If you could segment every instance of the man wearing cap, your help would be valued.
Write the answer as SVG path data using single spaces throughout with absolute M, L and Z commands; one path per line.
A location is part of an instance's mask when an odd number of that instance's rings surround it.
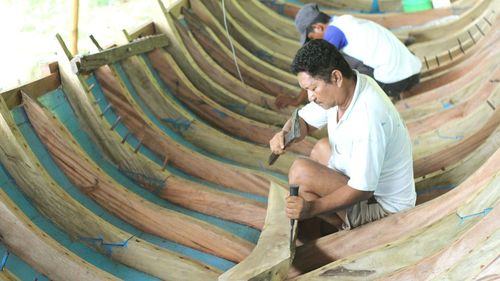
M 319 216 L 339 229 L 348 229 L 380 219 L 386 216 L 415 206 L 416 195 L 413 173 L 412 146 L 408 131 L 398 112 L 387 96 L 372 78 L 351 68 L 335 46 L 323 40 L 311 40 L 298 50 L 292 64 L 292 72 L 296 74 L 301 88 L 306 90 L 310 103 L 299 110 L 301 133 L 299 141 L 315 130 L 326 126 L 328 130 L 328 137 L 319 141 L 313 149 L 309 158 L 300 158 L 294 161 L 289 171 L 289 183 L 299 185 L 299 196 L 288 196 L 286 211 L 289 218 L 301 220 Z M 284 136 L 291 126 L 289 119 L 281 131 L 270 140 L 270 147 L 273 153 L 280 154 L 285 153 Z
M 341 52 L 352 68 L 375 79 L 388 96 L 396 100 L 400 98 L 401 93 L 408 90 L 419 82 L 421 65 L 420 60 L 408 50 L 402 42 L 388 30 L 378 24 L 368 20 L 356 18 L 350 15 L 330 16 L 320 11 L 317 4 L 311 3 L 305 5 L 300 9 L 295 18 L 295 25 L 300 34 L 300 43 L 304 44 L 311 39 L 323 39 L 336 46 Z M 282 107 L 289 105 L 297 105 L 306 99 L 307 95 L 303 90 L 296 100 L 287 99 L 283 96 L 279 96 L 276 101 L 277 106 Z

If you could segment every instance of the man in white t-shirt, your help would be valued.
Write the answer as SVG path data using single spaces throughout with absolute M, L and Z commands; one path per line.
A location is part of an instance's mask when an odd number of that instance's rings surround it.
M 340 229 L 349 229 L 415 206 L 416 196 L 413 175 L 412 146 L 408 131 L 397 110 L 376 82 L 368 76 L 352 70 L 341 54 L 334 46 L 323 40 L 312 40 L 299 49 L 292 64 L 292 71 L 296 74 L 300 85 L 307 93 L 310 102 L 299 111 L 301 134 L 299 141 L 316 129 L 327 126 L 329 137 L 321 140 L 314 147 L 309 158 L 300 158 L 295 161 L 289 171 L 289 184 L 299 184 L 299 197 L 293 196 L 287 198 L 287 215 L 292 219 L 307 219 L 318 215 Z M 277 133 L 270 141 L 270 149 L 277 154 L 284 153 L 284 136 L 292 124 L 288 121 L 281 132 Z
M 335 16 L 331 17 L 320 11 L 317 4 L 310 3 L 305 5 L 300 9 L 295 18 L 295 25 L 300 34 L 300 43 L 304 44 L 311 39 L 323 39 L 336 46 L 341 52 L 352 68 L 375 79 L 387 95 L 396 100 L 400 98 L 401 93 L 409 90 L 419 82 L 422 64 L 419 58 L 412 54 L 400 40 L 391 32 L 377 23 L 367 20 L 354 17 L 350 15 Z M 303 102 L 307 96 L 303 90 L 296 100 L 290 99 L 280 95 L 276 102 L 277 106 L 297 105 Z

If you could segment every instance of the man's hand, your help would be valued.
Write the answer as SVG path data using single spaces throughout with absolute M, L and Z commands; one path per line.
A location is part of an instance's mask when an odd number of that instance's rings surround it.
M 283 130 L 273 136 L 269 143 L 271 151 L 275 154 L 278 155 L 285 153 L 284 139 L 285 133 Z
M 311 207 L 311 202 L 305 200 L 301 197 L 297 196 L 288 196 L 285 198 L 286 202 L 286 212 L 287 216 L 291 219 L 301 220 L 306 219 L 312 217 L 312 214 L 310 213 Z

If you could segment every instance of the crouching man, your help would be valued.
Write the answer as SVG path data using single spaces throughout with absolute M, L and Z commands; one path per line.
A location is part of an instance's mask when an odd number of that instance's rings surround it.
M 416 200 L 415 184 L 413 177 L 412 147 L 408 131 L 398 112 L 380 86 L 371 78 L 352 69 L 334 45 L 320 39 L 308 42 L 297 53 L 292 64 L 292 71 L 296 74 L 301 88 L 307 91 L 309 102 L 299 112 L 299 117 L 302 135 L 298 142 L 314 130 L 327 126 L 328 137 L 317 142 L 309 158 L 296 159 L 289 171 L 289 183 L 300 185 L 299 196 L 288 197 L 286 211 L 289 218 L 301 220 L 317 216 L 340 229 L 350 229 L 377 220 L 394 213 L 413 207 Z M 284 136 L 291 126 L 289 119 L 281 131 L 270 140 L 270 149 L 277 154 L 284 153 Z

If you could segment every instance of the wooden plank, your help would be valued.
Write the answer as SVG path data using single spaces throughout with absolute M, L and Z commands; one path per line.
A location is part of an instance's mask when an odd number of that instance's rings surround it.
M 253 245 L 249 242 L 213 225 L 184 214 L 157 205 L 151 202 L 146 201 L 138 195 L 129 191 L 106 174 L 76 146 L 76 142 L 68 133 L 64 133 L 64 127 L 45 114 L 41 107 L 28 97 L 24 96 L 25 111 L 34 129 L 60 169 L 65 173 L 69 180 L 85 194 L 94 200 L 104 208 L 143 231 L 183 245 L 233 261 L 239 262 L 250 253 Z
M 265 224 L 256 246 L 250 255 L 244 260 L 223 274 L 219 277 L 219 281 L 245 280 L 252 280 L 256 281 L 263 280 L 284 280 L 293 259 L 295 251 L 295 239 L 291 240 L 291 234 L 296 238 L 297 227 L 294 228 L 293 233 L 291 233 L 290 221 L 286 215 L 285 208 L 285 203 L 286 189 L 274 183 L 271 183 L 268 202 L 268 206 Z M 294 243 L 290 245 L 290 240 Z
M 50 91 L 54 90 L 60 86 L 60 77 L 58 72 L 55 71 L 41 78 L 12 89 L 6 91 L 0 94 L 1 98 L 3 98 L 7 105 L 9 109 L 13 108 L 20 105 L 22 101 L 20 92 L 23 91 L 33 97 L 36 98 Z
M 370 248 L 383 245 L 395 240 L 405 237 L 414 231 L 429 226 L 457 209 L 473 195 L 477 192 L 477 188 L 486 183 L 491 181 L 494 176 L 498 174 L 498 166 L 500 159 L 500 150 L 497 150 L 478 170 L 458 187 L 443 195 L 431 201 L 404 212 L 394 214 L 383 219 L 352 230 L 339 232 L 319 239 L 300 247 L 298 247 L 294 261 L 297 265 L 289 274 L 289 277 L 294 277 L 298 275 L 302 272 L 317 268 L 335 260 L 341 259 Z
M 0 188 L 0 234 L 2 238 L 2 242 L 7 246 L 10 251 L 23 260 L 36 270 L 53 280 L 119 280 L 116 277 L 88 263 L 60 244 L 36 226 L 31 221 Z
M 198 280 L 202 279 L 213 280 L 218 276 L 218 270 L 207 266 L 174 252 L 156 246 L 132 234 L 115 227 L 83 206 L 64 191 L 47 173 L 32 151 L 28 149 L 22 149 L 29 147 L 18 129 L 5 104 L 0 102 L 0 160 L 6 169 L 26 196 L 31 199 L 31 203 L 74 239 L 78 239 L 82 237 L 100 237 L 107 242 L 127 241 L 127 247 L 116 247 L 110 254 L 111 258 L 126 265 L 165 280 Z M 96 243 L 88 244 L 100 251 L 108 252 L 103 245 Z
M 71 61 L 72 68 L 80 73 L 88 73 L 96 69 L 101 66 L 111 64 L 119 61 L 131 56 L 151 51 L 157 48 L 165 47 L 170 43 L 166 35 L 150 35 L 152 36 L 142 37 L 137 39 L 127 44 L 111 48 L 94 54 L 79 56 L 75 56 Z

